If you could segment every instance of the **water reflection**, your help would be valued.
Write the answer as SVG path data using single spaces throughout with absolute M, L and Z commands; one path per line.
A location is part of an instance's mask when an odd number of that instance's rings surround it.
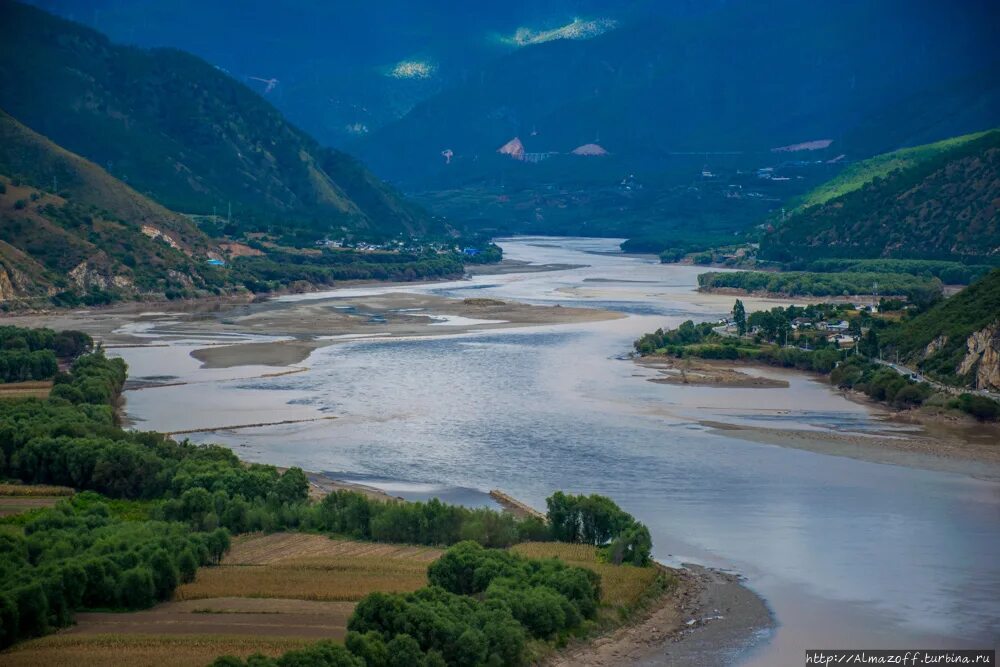
M 505 242 L 506 256 L 538 263 L 590 264 L 584 268 L 556 272 L 477 277 L 473 281 L 405 288 L 464 298 L 470 293 L 532 303 L 597 306 L 629 313 L 629 318 L 606 322 L 422 338 L 353 340 L 318 350 L 308 360 L 309 372 L 255 381 L 233 379 L 247 370 L 195 371 L 171 347 L 121 351 L 150 375 L 166 367 L 212 383 L 130 393 L 128 412 L 156 428 L 176 431 L 178 418 L 193 424 L 259 422 L 322 414 L 337 415 L 335 420 L 195 437 L 231 444 L 246 458 L 327 471 L 349 471 L 354 478 L 415 498 L 437 495 L 471 504 L 487 503 L 482 492 L 499 487 L 541 508 L 550 490 L 608 493 L 652 528 L 657 557 L 666 561 L 692 560 L 740 570 L 770 602 L 781 624 L 771 641 L 746 658 L 752 665 L 799 664 L 804 647 L 816 645 L 869 647 L 995 645 L 1000 614 L 1000 495 L 996 484 L 956 475 L 871 463 L 735 439 L 701 425 L 703 419 L 815 430 L 862 431 L 878 427 L 867 409 L 832 393 L 827 386 L 794 372 L 766 371 L 789 381 L 788 389 L 729 389 L 671 386 L 644 381 L 652 373 L 619 358 L 640 333 L 685 320 L 717 318 L 728 310 L 730 300 L 693 293 L 698 267 L 664 267 L 649 259 L 613 255 L 613 241 L 580 239 Z M 351 296 L 399 291 L 398 286 L 348 289 Z M 289 296 L 284 303 L 332 297 L 337 294 Z

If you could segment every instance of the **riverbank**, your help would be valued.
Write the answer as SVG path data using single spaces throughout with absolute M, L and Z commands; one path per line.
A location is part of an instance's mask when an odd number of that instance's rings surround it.
M 804 450 L 827 455 L 847 457 L 870 462 L 967 475 L 975 478 L 1000 482 L 1000 449 L 996 445 L 996 441 L 979 443 L 960 440 L 952 434 L 935 433 L 891 432 L 860 433 L 856 432 L 837 432 L 797 429 L 783 429 L 700 419 L 699 424 L 722 435 L 752 442 Z
M 829 388 L 845 398 L 872 411 L 877 421 L 886 427 L 865 432 L 778 428 L 710 420 L 699 420 L 699 424 L 718 433 L 748 441 L 805 450 L 823 454 L 853 458 L 866 461 L 963 474 L 983 479 L 1000 480 L 1000 425 L 977 422 L 968 415 L 930 407 L 896 410 L 859 392 Z M 777 367 L 749 361 L 682 359 L 657 355 L 635 358 L 635 364 L 672 375 L 647 379 L 648 381 L 678 386 L 694 386 L 723 389 L 734 388 L 781 388 L 790 386 L 788 381 L 770 375 Z M 812 381 L 828 386 L 828 377 L 809 372 L 778 368 L 786 372 L 811 377 Z M 772 413 L 776 416 L 782 412 L 776 409 Z
M 678 583 L 651 602 L 643 612 L 630 622 L 610 633 L 596 638 L 578 647 L 571 647 L 544 664 L 548 667 L 615 667 L 626 664 L 654 667 L 714 667 L 727 662 L 744 651 L 762 633 L 769 631 L 774 625 L 774 618 L 763 599 L 744 585 L 738 575 L 685 562 L 681 569 L 668 569 Z
M 710 294 L 740 298 L 746 297 L 759 299 L 782 300 L 793 300 L 797 302 L 810 303 L 823 302 L 821 303 L 860 304 L 871 303 L 873 295 L 825 295 L 821 296 L 805 294 L 792 294 L 780 292 L 772 292 L 764 290 L 749 290 L 737 288 L 719 287 L 698 287 L 697 292 L 704 294 Z M 899 295 L 885 294 L 880 296 L 891 297 Z

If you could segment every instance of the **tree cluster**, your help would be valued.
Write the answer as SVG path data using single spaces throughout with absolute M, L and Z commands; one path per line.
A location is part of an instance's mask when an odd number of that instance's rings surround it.
M 872 293 L 876 289 L 881 294 L 903 295 L 914 304 L 927 306 L 941 298 L 942 284 L 938 278 L 899 273 L 846 272 L 838 273 L 738 271 L 700 273 L 698 279 L 699 287 L 706 290 L 721 289 L 738 289 L 750 292 L 763 292 L 796 296 L 846 296 Z
M 343 647 L 325 643 L 289 653 L 275 660 L 256 655 L 245 662 L 229 656 L 216 660 L 212 667 L 321 667 L 362 666 L 366 667 L 515 666 L 528 664 L 530 640 L 554 640 L 578 632 L 597 612 L 600 593 L 599 576 L 589 570 L 565 565 L 562 561 L 529 559 L 507 551 L 483 548 L 479 543 L 465 541 L 452 547 L 428 569 L 430 586 L 409 594 L 372 593 L 359 602 L 347 625 L 349 632 Z
M 184 524 L 153 521 L 125 521 L 111 516 L 107 505 L 89 501 L 84 493 L 26 521 L 22 532 L 0 532 L 0 550 L 5 555 L 0 561 L 0 646 L 6 646 L 18 640 L 39 635 L 71 623 L 74 611 L 81 608 L 120 609 L 142 608 L 170 597 L 178 583 L 192 580 L 198 566 L 218 561 L 229 546 L 228 533 L 222 529 L 211 532 L 193 532 Z
M 628 563 L 633 565 L 644 566 L 649 564 L 652 544 L 648 528 L 618 506 L 609 498 L 595 494 L 590 496 L 565 494 L 559 490 L 547 499 L 547 516 L 551 533 L 554 539 L 565 542 L 589 544 L 603 547 L 608 561 L 617 564 Z

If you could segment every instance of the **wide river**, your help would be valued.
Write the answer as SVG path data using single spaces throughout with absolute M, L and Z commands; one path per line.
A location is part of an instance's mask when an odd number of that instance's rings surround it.
M 777 370 L 767 372 L 790 381 L 788 389 L 699 388 L 647 382 L 652 372 L 621 358 L 641 333 L 688 320 L 717 319 L 730 309 L 732 300 L 694 292 L 698 268 L 660 265 L 653 259 L 620 255 L 614 240 L 521 238 L 502 242 L 507 259 L 586 266 L 559 271 L 486 275 L 449 283 L 363 288 L 285 297 L 289 302 L 405 291 L 456 297 L 483 296 L 537 304 L 602 307 L 629 315 L 613 321 L 486 331 L 420 338 L 362 337 L 319 349 L 302 363 L 308 371 L 282 377 L 245 379 L 276 370 L 253 366 L 208 371 L 186 354 L 199 342 L 116 350 L 130 363 L 132 376 L 177 376 L 191 385 L 128 392 L 127 414 L 144 427 L 172 431 L 210 425 L 270 422 L 325 414 L 336 420 L 198 435 L 197 440 L 227 443 L 246 459 L 327 472 L 417 499 L 435 495 L 455 502 L 487 504 L 486 491 L 497 487 L 541 509 L 552 490 L 607 494 L 651 528 L 655 557 L 664 563 L 695 562 L 740 572 L 771 607 L 777 624 L 729 658 L 736 665 L 802 665 L 805 648 L 878 648 L 995 647 L 1000 632 L 1000 484 L 965 475 L 870 462 L 737 439 L 701 425 L 702 420 L 844 433 L 885 428 L 867 407 L 849 401 L 811 377 Z

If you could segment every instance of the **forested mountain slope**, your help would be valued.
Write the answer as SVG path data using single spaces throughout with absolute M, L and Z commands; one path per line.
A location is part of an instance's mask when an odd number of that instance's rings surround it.
M 1000 269 L 996 269 L 989 274 L 952 297 L 887 333 L 885 343 L 889 349 L 899 352 L 900 358 L 916 364 L 923 371 L 940 380 L 981 389 L 1000 391 Z
M 93 30 L 10 0 L 0 0 L 0 107 L 36 131 L 105 168 L 112 175 L 174 211 L 228 216 L 229 205 L 238 229 L 287 233 L 297 230 L 311 237 L 351 230 L 373 237 L 427 233 L 430 220 L 422 211 L 406 203 L 352 158 L 325 148 L 291 125 L 262 97 L 197 57 L 171 49 L 145 50 L 117 45 Z
M 205 264 L 219 252 L 210 239 L 186 218 L 141 195 L 94 164 L 62 148 L 0 111 L 0 300 L 57 295 L 70 304 L 80 298 L 89 303 L 99 303 L 109 298 L 111 292 L 126 294 L 157 292 L 165 294 L 212 286 L 215 270 Z
M 993 131 L 971 140 L 957 141 L 950 145 L 912 149 L 857 165 L 843 178 L 807 197 L 806 201 L 819 202 L 795 213 L 762 239 L 761 256 L 780 261 L 822 258 L 881 258 L 938 259 L 993 263 L 1000 263 L 1000 131 Z M 901 167 L 886 173 L 885 165 Z

